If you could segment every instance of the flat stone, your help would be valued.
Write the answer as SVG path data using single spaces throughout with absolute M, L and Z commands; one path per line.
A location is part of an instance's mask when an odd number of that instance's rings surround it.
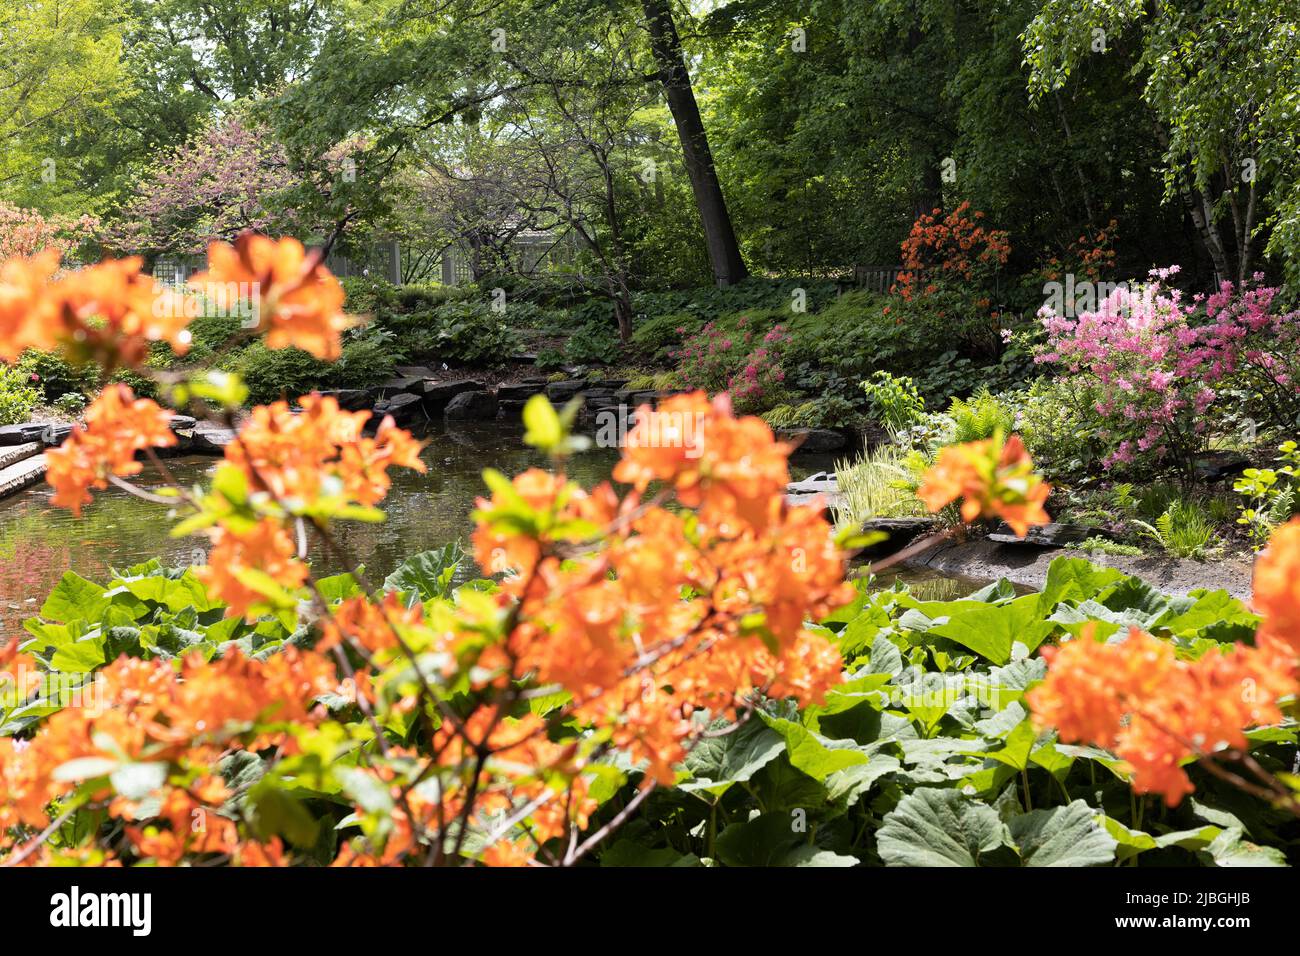
M 61 444 L 73 430 L 74 426 L 69 423 L 50 423 L 45 426 L 41 435 L 41 440 L 48 446 L 56 446 Z
M 841 450 L 847 445 L 847 439 L 840 432 L 830 429 L 800 428 L 778 429 L 777 435 L 780 439 L 796 445 L 796 451 L 816 453 L 826 453 Z
M 22 444 L 0 448 L 0 470 L 24 460 L 34 457 L 42 452 L 44 446 L 38 442 L 30 442 Z
M 374 417 L 371 423 L 377 427 L 378 423 L 386 416 L 391 416 L 399 424 L 407 424 L 426 417 L 422 396 L 402 392 L 378 403 L 374 407 Z
M 568 381 L 553 382 L 547 385 L 545 390 L 548 397 L 554 402 L 566 401 L 585 389 L 587 383 L 582 380 L 566 380 Z
M 187 432 L 195 428 L 197 424 L 197 419 L 191 416 L 178 414 L 174 414 L 169 421 L 169 426 L 173 432 Z
M 533 395 L 544 392 L 545 384 L 513 383 L 500 385 L 497 390 L 497 397 L 499 401 L 524 401 Z
M 489 420 L 497 418 L 498 402 L 496 396 L 485 390 L 475 390 L 458 393 L 447 405 L 444 412 L 445 419 L 454 421 Z
M 1062 547 L 1080 542 L 1091 536 L 1107 536 L 1095 528 L 1053 522 L 1046 525 L 1031 527 L 1024 538 L 1017 536 L 1008 525 L 1002 522 L 988 536 L 988 540 L 1002 544 L 1024 544 L 1041 547 Z
M 398 376 L 402 378 L 412 378 L 421 380 L 435 378 L 437 373 L 428 366 L 398 366 L 395 370 Z
M 18 445 L 40 440 L 45 426 L 38 423 L 25 423 L 0 427 L 0 446 Z
M 457 396 L 464 393 L 483 389 L 483 382 L 467 379 L 466 380 L 448 381 L 427 380 L 423 382 L 423 396 L 425 407 L 428 412 L 440 412 Z
M 227 445 L 234 441 L 236 433 L 230 429 L 204 422 L 200 422 L 196 427 L 192 440 L 192 445 L 194 452 L 207 453 L 221 454 Z
M 393 394 L 407 393 L 424 394 L 425 377 L 397 377 L 389 380 L 375 387 L 381 393 L 381 397 L 387 397 Z
M 0 497 L 5 497 L 22 490 L 40 481 L 46 471 L 46 456 L 42 453 L 19 461 L 0 470 Z
M 321 397 L 334 397 L 341 409 L 349 411 L 357 411 L 371 408 L 374 403 L 369 389 L 334 389 L 320 391 Z

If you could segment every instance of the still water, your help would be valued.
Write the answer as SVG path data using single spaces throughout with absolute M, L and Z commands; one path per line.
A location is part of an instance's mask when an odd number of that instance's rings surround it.
M 33 613 L 66 569 L 102 583 L 110 568 L 125 568 L 156 556 L 168 565 L 202 563 L 202 538 L 171 539 L 166 509 L 114 488 L 98 493 L 79 520 L 66 510 L 51 507 L 49 486 L 41 483 L 0 504 L 0 637 L 19 627 L 21 619 Z M 382 524 L 341 523 L 339 537 L 364 561 L 369 575 L 381 580 L 407 556 L 467 537 L 471 529 L 469 517 L 475 497 L 485 492 L 480 473 L 489 466 L 513 475 L 531 466 L 545 464 L 544 458 L 522 442 L 522 429 L 512 424 L 436 425 L 423 437 L 429 442 L 422 455 L 429 469 L 423 476 L 395 468 L 393 488 L 384 504 L 388 519 Z M 570 461 L 569 475 L 587 488 L 608 476 L 617 458 L 617 450 L 593 448 Z M 205 481 L 220 460 L 213 457 L 184 457 L 168 462 L 178 480 L 187 485 Z M 833 455 L 800 455 L 791 461 L 793 479 L 834 467 Z M 162 482 L 148 465 L 136 483 L 147 489 Z M 320 574 L 338 571 L 324 555 L 313 556 Z

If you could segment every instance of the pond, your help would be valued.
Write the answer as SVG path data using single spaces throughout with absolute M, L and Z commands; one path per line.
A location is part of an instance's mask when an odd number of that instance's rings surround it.
M 172 565 L 202 563 L 202 538 L 171 539 L 164 509 L 114 488 L 98 493 L 79 520 L 66 510 L 50 506 L 50 488 L 42 483 L 0 503 L 0 637 L 19 630 L 21 619 L 32 614 L 67 568 L 92 580 L 104 580 L 110 568 L 125 568 L 155 556 Z M 388 521 L 377 525 L 348 523 L 342 536 L 351 550 L 365 562 L 368 572 L 380 581 L 407 556 L 468 536 L 474 498 L 485 492 L 480 473 L 488 466 L 512 475 L 534 465 L 545 465 L 545 459 L 522 442 L 522 427 L 506 423 L 434 425 L 422 437 L 429 442 L 422 455 L 429 468 L 423 476 L 395 468 L 393 489 L 384 503 Z M 595 448 L 573 458 L 569 468 L 571 477 L 588 487 L 607 477 L 617 459 L 617 449 Z M 178 479 L 187 485 L 206 479 L 220 460 L 213 457 L 182 457 L 168 462 Z M 834 469 L 834 455 L 797 454 L 791 461 L 792 477 L 797 480 L 817 471 Z M 148 466 L 137 482 L 146 489 L 161 482 Z M 339 571 L 323 556 L 316 556 L 321 574 Z

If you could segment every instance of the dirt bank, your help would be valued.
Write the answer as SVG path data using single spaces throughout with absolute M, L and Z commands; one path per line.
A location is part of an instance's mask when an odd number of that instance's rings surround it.
M 910 566 L 928 568 L 945 573 L 986 580 L 1004 577 L 1014 583 L 1040 589 L 1045 581 L 1049 565 L 1058 555 L 1086 557 L 1095 564 L 1112 567 L 1143 579 L 1166 593 L 1182 595 L 1199 588 L 1225 590 L 1243 601 L 1250 598 L 1252 563 L 1249 559 L 1237 557 L 1204 562 L 1155 556 L 1128 557 L 1103 554 L 1089 554 L 1076 550 L 1001 544 L 984 540 L 961 543 L 942 543 L 906 562 Z

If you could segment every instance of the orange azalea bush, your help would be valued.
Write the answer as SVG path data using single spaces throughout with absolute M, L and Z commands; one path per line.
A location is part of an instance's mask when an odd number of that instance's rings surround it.
M 1042 650 L 1050 666 L 1045 682 L 1026 696 L 1038 721 L 1045 727 L 1055 727 L 1063 740 L 1094 743 L 1111 749 L 1131 766 L 1135 791 L 1160 793 L 1173 806 L 1194 789 L 1183 767 L 1194 760 L 1218 776 L 1227 773 L 1219 766 L 1223 759 L 1241 761 L 1244 774 L 1227 776 L 1236 785 L 1300 814 L 1300 799 L 1246 755 L 1245 729 L 1282 722 L 1279 701 L 1300 693 L 1297 670 L 1300 654 L 1300 519 L 1293 519 L 1275 533 L 1266 552 L 1256 562 L 1253 603 L 1261 615 L 1255 646 L 1235 645 L 1228 654 L 1212 650 L 1192 661 L 1179 657 L 1174 646 L 1134 628 L 1122 643 L 1099 643 L 1089 633 L 1060 647 Z
M 949 446 L 940 450 L 936 463 L 926 473 L 915 495 L 934 513 L 959 500 L 962 520 L 969 523 L 979 518 L 1001 518 L 1022 538 L 1032 526 L 1046 524 L 1051 520 L 1043 508 L 1051 489 L 1034 472 L 1032 462 L 1019 436 L 1004 437 L 999 434 L 990 439 Z
M 577 838 L 607 792 L 613 753 L 644 768 L 639 798 L 675 778 L 675 768 L 715 721 L 744 720 L 762 695 L 811 704 L 842 677 L 834 644 L 805 626 L 852 597 L 841 554 L 820 511 L 786 504 L 788 447 L 757 418 L 735 418 L 725 396 L 710 403 L 702 392 L 642 409 L 615 477 L 632 489 L 620 498 L 610 483 L 586 491 L 563 476 L 534 469 L 512 479 L 488 472 L 490 491 L 475 513 L 474 554 L 498 583 L 427 595 L 375 591 L 356 564 L 344 582 L 317 578 L 308 559 L 307 537 L 347 558 L 337 527 L 346 520 L 379 521 L 392 467 L 424 470 L 419 444 L 407 432 L 316 395 L 256 408 L 237 421 L 238 384 L 200 371 L 188 381 L 167 381 L 173 401 L 238 427 L 209 488 L 177 489 L 161 499 L 180 520 L 174 532 L 209 537 L 208 563 L 192 571 L 198 611 L 224 614 L 230 635 L 275 618 L 301 636 L 275 653 L 248 655 L 257 645 L 120 658 L 87 675 L 75 692 L 93 695 L 94 707 L 64 707 L 35 726 L 29 739 L 0 738 L 0 771 L 12 800 L 0 814 L 0 848 L 7 862 L 285 863 L 306 840 L 285 790 L 289 781 L 311 779 L 317 791 L 353 797 L 360 836 L 341 846 L 339 866 L 479 860 L 490 863 L 576 862 L 602 837 Z M 109 262 L 54 280 L 55 256 L 5 265 L 0 346 L 8 356 L 30 347 L 62 347 L 70 356 L 140 371 L 151 340 L 184 349 L 186 309 L 163 304 L 134 261 Z M 337 282 L 293 241 L 246 236 L 232 247 L 215 245 L 198 289 L 222 283 L 260 297 L 257 327 L 272 347 L 292 345 L 333 357 L 346 320 Z M 84 423 L 48 458 L 55 503 L 79 512 L 94 490 L 129 483 L 142 467 L 136 456 L 174 445 L 169 409 L 113 384 L 90 405 Z M 86 807 L 122 823 L 124 838 L 110 845 L 50 841 L 61 820 Z M 265 769 L 239 817 L 223 770 L 247 757 Z M 560 463 L 568 437 L 545 401 L 529 413 Z M 689 445 L 671 440 L 684 415 L 698 426 Z

